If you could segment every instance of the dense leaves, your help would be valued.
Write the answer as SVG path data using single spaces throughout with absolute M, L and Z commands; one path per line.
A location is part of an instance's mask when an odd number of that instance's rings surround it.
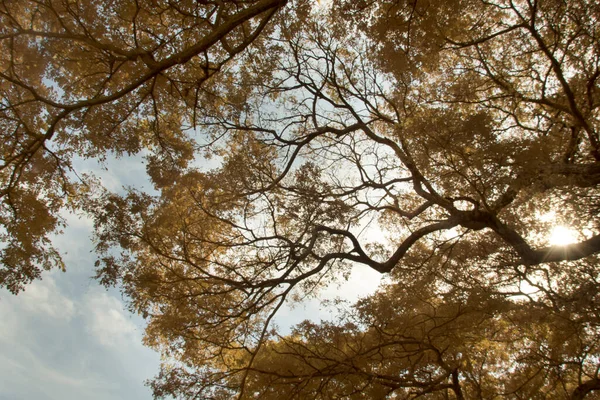
M 116 2 L 108 11 L 107 2 L 76 6 L 65 2 L 4 3 L 6 61 L 2 68 L 3 120 L 6 125 L 3 222 L 9 242 L 3 253 L 6 260 L 12 248 L 31 246 L 6 265 L 5 284 L 16 289 L 38 269 L 58 256 L 44 249 L 45 236 L 59 226 L 58 209 L 81 206 L 95 218 L 99 280 L 120 285 L 131 300 L 131 308 L 149 318 L 146 341 L 168 357 L 152 386 L 157 397 L 176 395 L 185 398 L 540 398 L 591 398 L 600 387 L 598 282 L 600 150 L 600 6 L 591 1 L 339 1 L 324 3 L 260 1 L 250 2 Z M 344 310 L 337 322 L 304 322 L 287 335 L 270 329 L 273 317 L 285 302 L 309 296 L 349 273 L 359 263 L 388 276 L 388 283 L 376 293 Z M 87 190 L 67 176 L 70 156 L 101 157 L 108 152 L 146 154 L 157 195 L 131 190 L 122 195 Z M 550 243 L 551 230 L 561 225 L 570 227 L 575 243 Z M 85 16 L 91 9 L 102 15 L 103 23 Z M 24 219 L 32 214 L 40 224 L 37 231 Z
M 184 167 L 193 158 L 194 144 L 185 132 L 196 125 L 196 113 L 209 101 L 203 84 L 229 61 L 255 40 L 284 1 L 269 0 L 245 2 L 229 1 L 207 2 L 185 1 L 20 1 L 5 0 L 0 3 L 0 48 L 3 54 L 0 66 L 0 122 L 2 129 L 1 197 L 0 222 L 4 228 L 0 234 L 4 243 L 1 253 L 0 283 L 15 293 L 44 270 L 61 264 L 60 256 L 49 247 L 48 234 L 62 227 L 59 210 L 76 207 L 82 191 L 86 192 L 86 178 L 81 185 L 72 170 L 73 156 L 104 158 L 109 151 L 121 155 L 149 151 L 150 172 L 160 186 L 168 171 Z M 161 174 L 153 173 L 157 168 L 164 170 Z

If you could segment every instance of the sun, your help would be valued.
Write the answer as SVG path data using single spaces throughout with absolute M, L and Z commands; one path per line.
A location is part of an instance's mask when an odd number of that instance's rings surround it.
M 577 242 L 577 232 L 570 228 L 562 225 L 557 225 L 552 228 L 550 235 L 548 240 L 551 245 L 556 245 L 561 246 L 566 245 Z

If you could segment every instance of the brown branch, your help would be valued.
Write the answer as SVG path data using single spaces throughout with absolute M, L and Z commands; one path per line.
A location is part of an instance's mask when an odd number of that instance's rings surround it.
M 413 245 L 419 240 L 429 234 L 438 231 L 452 228 L 458 225 L 459 223 L 458 219 L 454 218 L 450 218 L 447 220 L 435 223 L 421 228 L 411 233 L 402 243 L 391 257 L 385 263 L 379 263 L 378 268 L 373 268 L 383 273 L 389 273 L 399 262 Z
M 451 44 L 457 49 L 469 47 L 481 44 L 491 40 L 497 37 L 521 28 L 525 28 L 528 26 L 524 23 L 514 25 L 484 37 L 465 42 L 455 41 L 449 38 L 445 38 L 446 41 Z
M 457 218 L 461 226 L 471 229 L 478 230 L 487 228 L 491 229 L 515 250 L 525 264 L 530 265 L 535 265 L 549 262 L 572 261 L 581 259 L 600 252 L 600 234 L 588 239 L 580 242 L 567 245 L 558 245 L 546 247 L 539 249 L 533 249 L 519 233 L 499 220 L 495 215 L 486 211 L 474 210 L 472 211 L 461 211 L 457 213 Z
M 562 70 L 560 62 L 556 59 L 537 30 L 532 20 L 532 24 L 526 26 L 537 43 L 540 49 L 546 56 L 550 62 L 556 77 L 560 83 L 569 105 L 571 115 L 575 118 L 578 124 L 581 125 L 587 134 L 591 145 L 593 149 L 592 154 L 596 160 L 600 160 L 600 146 L 596 132 L 595 132 L 583 115 L 577 104 L 574 93 L 567 81 Z
M 600 390 L 600 378 L 595 378 L 580 384 L 573 392 L 571 396 L 571 400 L 582 400 L 591 392 L 596 390 Z

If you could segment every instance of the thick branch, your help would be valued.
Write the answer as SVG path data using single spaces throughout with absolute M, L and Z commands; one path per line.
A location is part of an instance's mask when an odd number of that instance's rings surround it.
M 574 390 L 570 400 L 583 400 L 591 391 L 600 390 L 600 378 L 595 378 L 585 382 L 581 384 Z
M 470 229 L 478 230 L 486 228 L 490 228 L 495 232 L 508 244 L 513 247 L 525 264 L 534 265 L 550 262 L 572 261 L 587 257 L 600 252 L 600 234 L 581 242 L 565 245 L 551 246 L 539 249 L 533 249 L 525 240 L 521 235 L 498 219 L 493 213 L 477 210 L 473 211 L 462 211 L 457 214 L 460 225 Z
M 384 263 L 379 264 L 378 268 L 373 268 L 380 272 L 387 273 L 392 270 L 416 242 L 425 236 L 436 231 L 450 229 L 458 225 L 458 219 L 454 218 L 450 218 L 450 219 L 432 224 L 421 228 L 415 231 L 405 239 L 392 256 Z

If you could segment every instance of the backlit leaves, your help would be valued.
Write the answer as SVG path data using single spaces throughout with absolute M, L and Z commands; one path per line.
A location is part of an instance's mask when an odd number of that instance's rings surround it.
M 0 11 L 3 58 L 0 72 L 3 204 L 0 215 L 5 232 L 3 281 L 13 290 L 60 260 L 54 251 L 45 249 L 47 235 L 60 227 L 59 211 L 69 207 L 85 209 L 95 220 L 98 277 L 103 283 L 120 285 L 131 300 L 131 309 L 149 318 L 145 341 L 167 356 L 160 374 L 152 384 L 156 397 L 211 398 L 582 398 L 600 388 L 598 369 L 598 186 L 600 182 L 598 5 L 590 1 L 339 1 L 314 7 L 309 1 L 250 1 L 3 2 Z M 344 277 L 358 263 L 388 276 L 388 285 L 342 312 L 338 322 L 303 322 L 288 334 L 270 330 L 274 316 L 285 301 L 300 301 Z M 70 163 L 73 156 L 102 158 L 109 154 L 143 154 L 155 191 L 149 194 L 131 188 L 118 195 L 91 185 L 74 185 Z M 548 234 L 558 222 L 578 231 L 578 243 L 548 246 Z

